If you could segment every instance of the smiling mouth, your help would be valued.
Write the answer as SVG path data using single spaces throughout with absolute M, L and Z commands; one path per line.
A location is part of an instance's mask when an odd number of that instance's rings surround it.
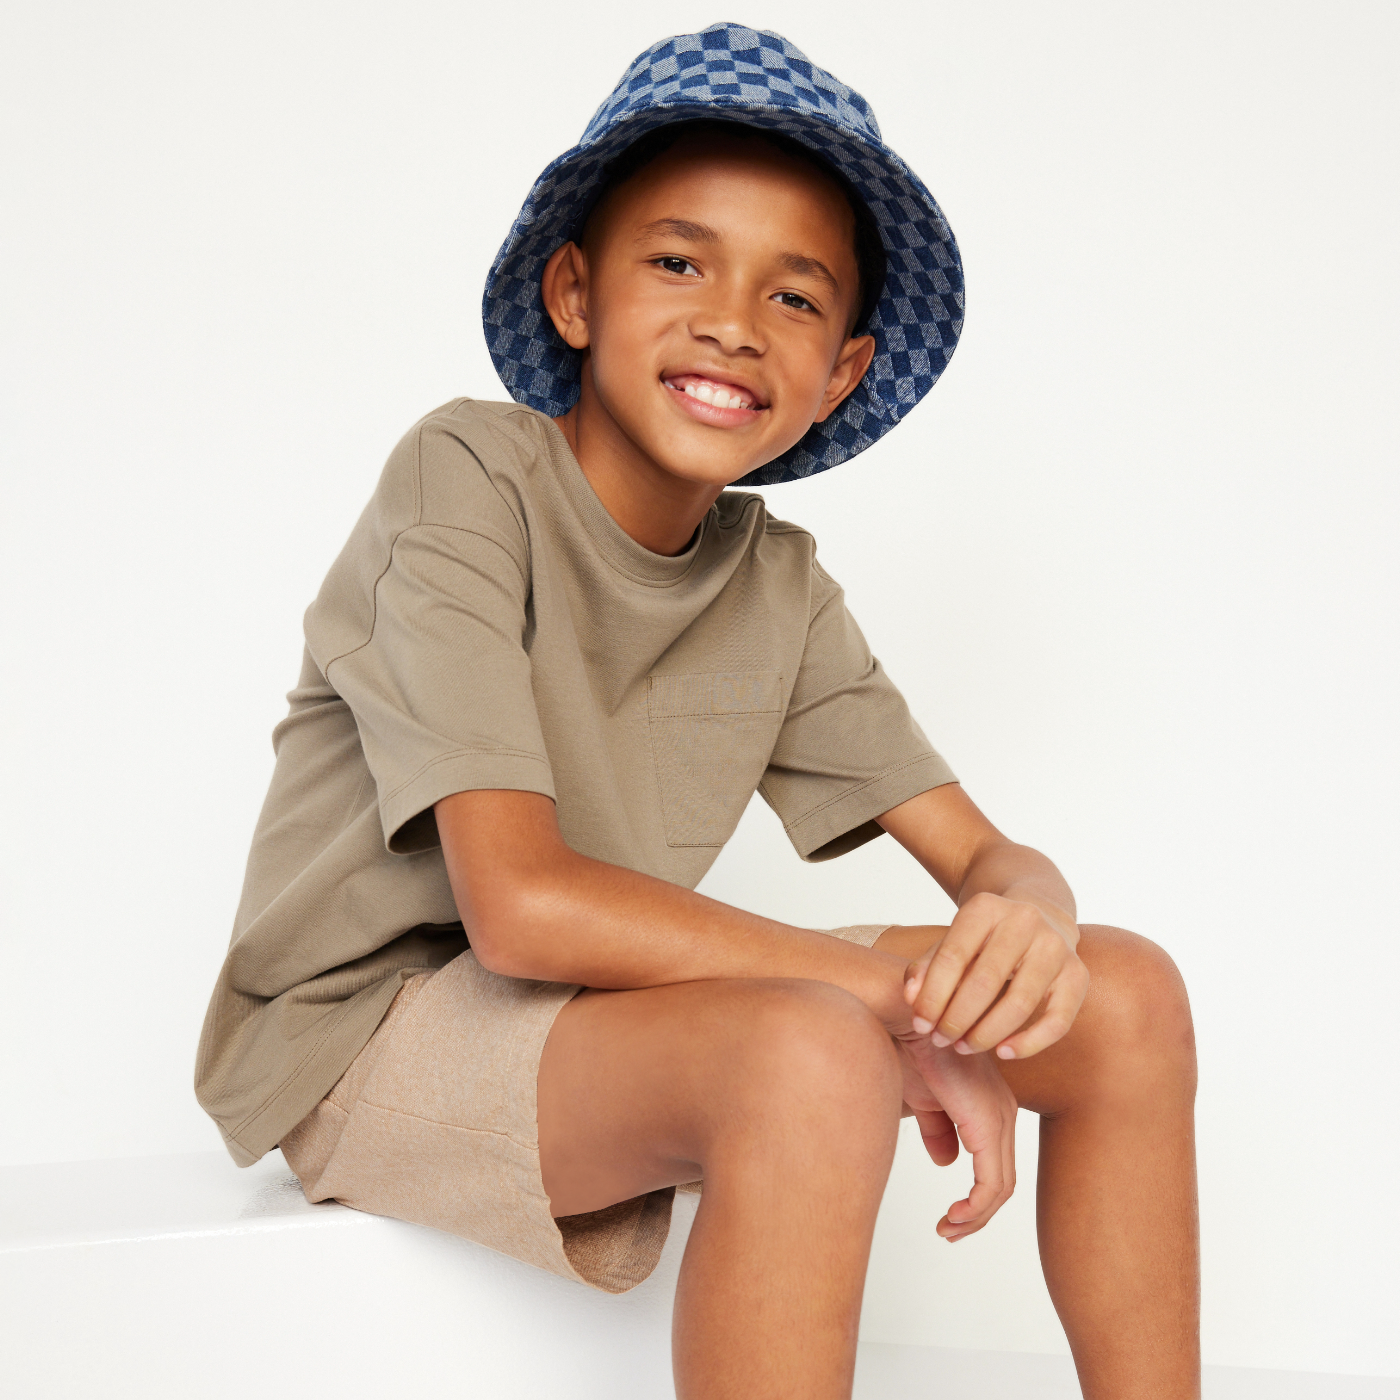
M 769 406 L 759 401 L 755 394 L 734 384 L 712 379 L 696 374 L 683 374 L 661 380 L 665 386 L 691 399 L 720 410 L 739 410 L 754 414 L 764 410 Z

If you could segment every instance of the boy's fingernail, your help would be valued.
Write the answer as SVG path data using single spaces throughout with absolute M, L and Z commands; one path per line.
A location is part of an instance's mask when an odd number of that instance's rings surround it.
M 1016 1058 L 1016 1052 L 1014 1048 L 1008 1045 L 1002 1045 L 997 1048 L 996 1053 L 998 1057 L 1006 1060 L 1010 1060 Z
M 925 1035 L 932 1031 L 933 1027 L 932 1023 L 921 1017 L 916 1016 L 912 1018 L 912 1025 L 914 1030 L 921 1035 Z M 935 1044 L 938 1038 L 935 1037 Z
M 932 1037 L 932 1043 L 939 1048 L 945 1048 L 952 1043 L 949 1037 L 940 1032 L 935 1032 Z
M 973 1047 L 964 1039 L 960 1039 L 955 1043 L 954 1047 L 957 1052 L 965 1055 L 973 1052 Z

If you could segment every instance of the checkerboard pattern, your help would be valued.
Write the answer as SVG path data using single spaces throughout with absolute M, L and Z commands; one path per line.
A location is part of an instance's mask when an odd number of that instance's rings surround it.
M 698 33 L 665 39 L 640 55 L 590 121 L 579 144 L 551 163 L 537 180 L 490 270 L 482 307 L 488 348 L 504 384 L 515 399 L 554 417 L 566 412 L 578 397 L 579 357 L 557 335 L 542 305 L 539 282 L 547 259 L 559 245 L 577 234 L 611 160 L 650 129 L 683 119 L 728 117 L 783 132 L 819 153 L 844 174 L 867 203 L 881 232 L 889 268 L 883 295 L 864 330 L 876 338 L 876 357 L 861 384 L 839 410 L 781 457 L 748 475 L 739 485 L 769 485 L 810 476 L 848 460 L 883 436 L 930 390 L 950 359 L 962 327 L 964 296 L 960 256 L 951 230 L 928 189 L 883 142 L 873 111 L 861 96 L 812 63 L 781 35 L 718 23 Z

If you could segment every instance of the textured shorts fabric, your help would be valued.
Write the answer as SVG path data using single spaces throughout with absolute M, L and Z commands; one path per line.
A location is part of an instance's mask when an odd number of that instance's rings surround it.
M 331 1091 L 279 1144 L 311 1202 L 333 1199 L 353 1208 L 442 1229 L 571 1279 L 616 1294 L 644 1281 L 656 1266 L 667 1237 L 675 1188 L 669 1187 L 586 1214 L 554 1219 L 541 1179 L 536 1118 L 536 1089 L 541 1054 L 556 1015 L 578 990 L 577 986 L 505 977 L 486 970 L 469 950 L 441 969 L 412 976 L 395 998 L 377 1031 Z M 830 929 L 835 936 L 870 947 L 888 924 Z

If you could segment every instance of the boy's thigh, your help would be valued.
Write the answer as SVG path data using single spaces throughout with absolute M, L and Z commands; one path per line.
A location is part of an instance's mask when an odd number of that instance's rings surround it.
M 581 1214 L 664 1187 L 697 1180 L 716 1138 L 741 1129 L 744 1114 L 776 1128 L 769 1111 L 776 1102 L 820 1100 L 802 1081 L 820 1081 L 835 1105 L 842 1097 L 832 1078 L 849 1077 L 852 1095 L 860 1095 L 862 1074 L 883 1072 L 883 1056 L 894 1057 L 886 1035 L 873 1015 L 851 994 L 823 982 L 782 979 L 736 979 L 692 982 L 630 991 L 583 990 L 558 1012 L 541 1057 L 536 1093 L 541 1175 L 555 1216 Z

